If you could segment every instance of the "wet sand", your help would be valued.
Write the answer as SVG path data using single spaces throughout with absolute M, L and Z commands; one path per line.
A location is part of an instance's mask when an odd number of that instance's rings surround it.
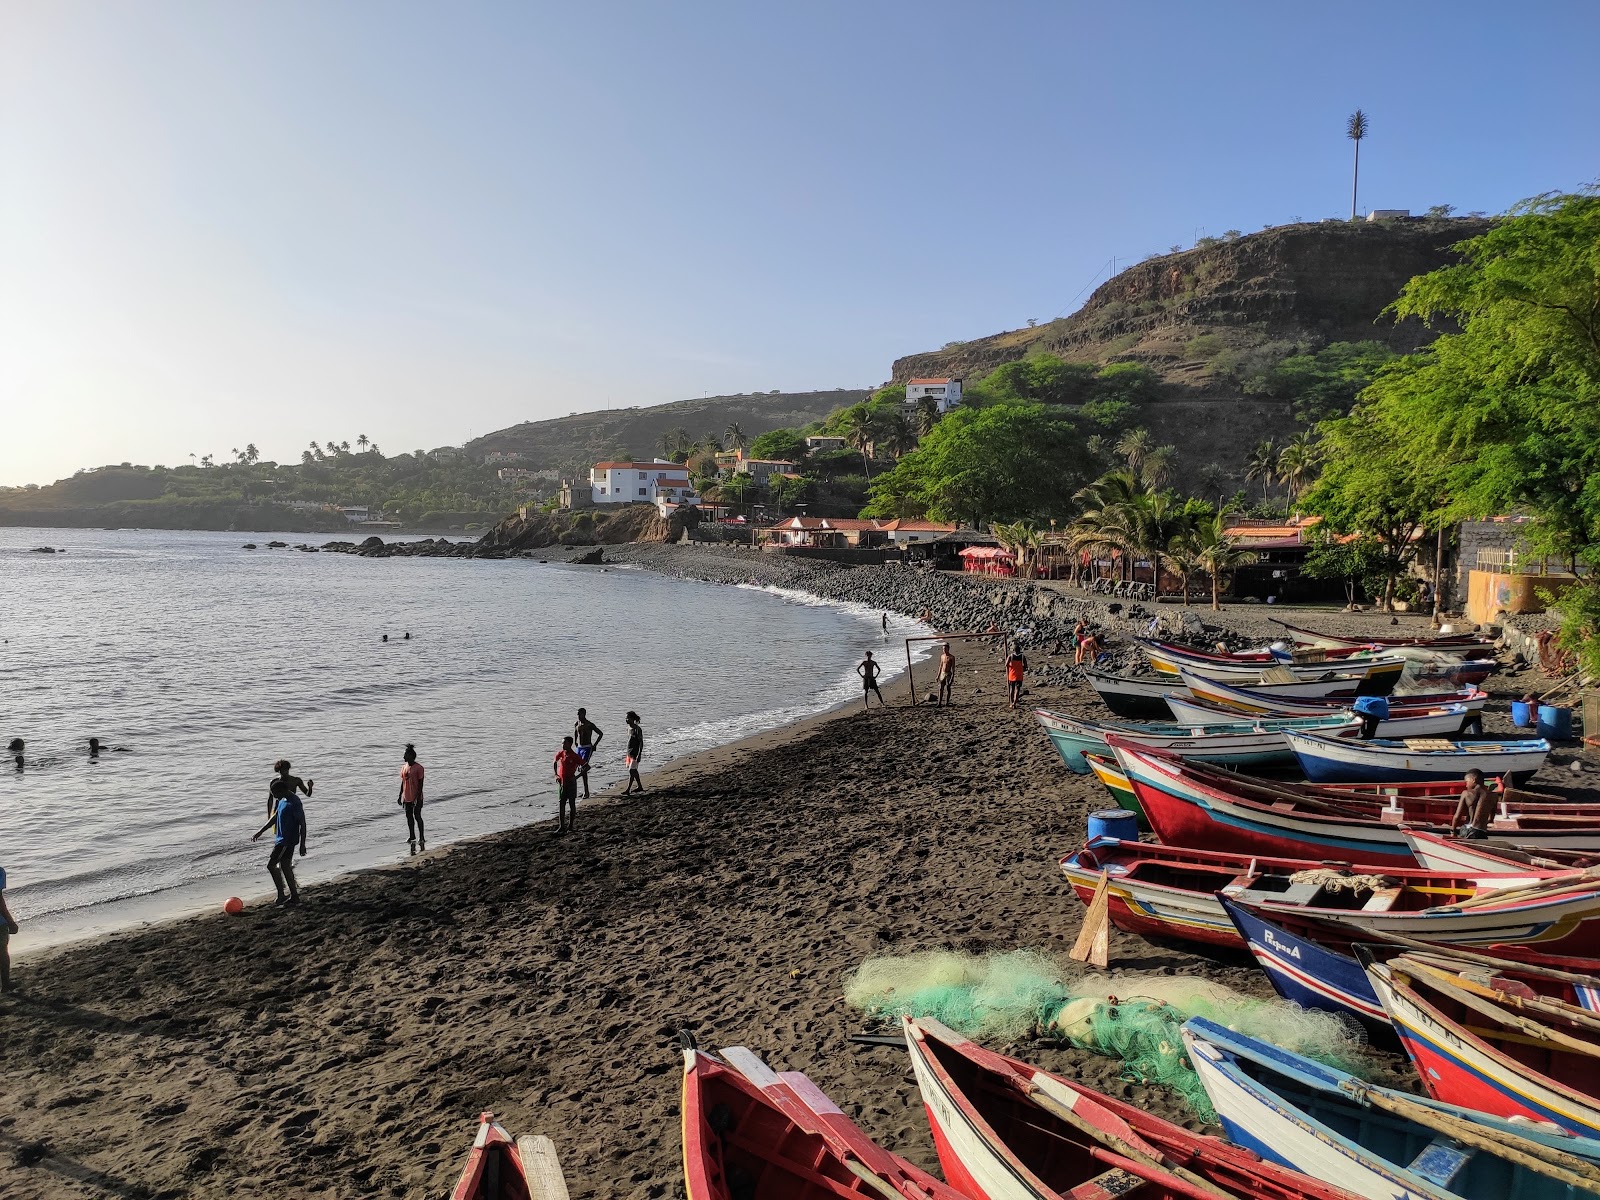
M 850 710 L 646 773 L 646 796 L 585 805 L 574 837 L 543 823 L 311 889 L 301 908 L 192 919 L 67 949 L 19 964 L 20 997 L 0 1001 L 0 1194 L 9 1197 L 440 1197 L 453 1183 L 481 1110 L 492 1109 L 514 1130 L 553 1136 L 575 1197 L 680 1196 L 677 1029 L 688 1028 L 707 1046 L 747 1044 L 780 1068 L 805 1070 L 876 1137 L 928 1167 L 936 1161 L 902 1051 L 846 1043 L 865 1022 L 841 1001 L 842 979 L 867 956 L 938 947 L 1067 951 L 1082 915 L 1054 862 L 1081 838 L 1083 811 L 1106 803 L 1094 780 L 1067 775 L 1026 710 L 1007 711 L 997 662 L 966 649 L 953 710 L 896 705 L 863 718 Z M 1121 965 L 1207 974 L 1262 993 L 1258 975 L 1116 935 Z M 1066 1050 L 1037 1057 L 1176 1113 L 1161 1095 L 1118 1082 L 1113 1061 Z M 1065 703 L 1066 694 L 1034 690 L 1028 702 Z

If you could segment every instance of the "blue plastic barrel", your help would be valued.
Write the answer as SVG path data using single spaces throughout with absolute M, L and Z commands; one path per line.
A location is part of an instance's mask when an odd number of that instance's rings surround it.
M 1534 718 L 1533 705 L 1525 701 L 1515 700 L 1511 702 L 1510 711 L 1512 724 L 1519 728 L 1526 728 L 1534 724 Z
M 1572 713 L 1570 708 L 1547 705 L 1540 705 L 1537 714 L 1537 732 L 1540 737 L 1553 741 L 1561 741 L 1570 740 L 1572 736 Z
M 1087 830 L 1089 839 L 1104 838 L 1113 838 L 1135 842 L 1138 838 L 1138 820 L 1136 814 L 1120 807 L 1092 812 L 1088 815 Z

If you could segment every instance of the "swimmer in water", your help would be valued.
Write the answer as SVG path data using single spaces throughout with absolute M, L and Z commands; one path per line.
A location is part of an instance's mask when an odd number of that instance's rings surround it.
M 22 738 L 13 738 L 9 743 L 7 748 L 9 753 L 12 754 L 16 768 L 20 770 L 24 767 L 24 754 L 25 744 Z
M 386 643 L 389 639 L 386 633 L 382 635 L 382 641 Z

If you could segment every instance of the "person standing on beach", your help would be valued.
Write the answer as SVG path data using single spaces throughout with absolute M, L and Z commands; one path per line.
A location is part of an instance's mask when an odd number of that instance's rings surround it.
M 584 707 L 577 710 L 577 720 L 574 726 L 574 740 L 576 744 L 576 751 L 582 762 L 582 766 L 579 777 L 582 781 L 584 798 L 589 798 L 589 768 L 591 760 L 604 736 L 600 727 L 588 719 Z
M 315 781 L 303 781 L 291 774 L 291 762 L 286 759 L 280 759 L 272 765 L 278 777 L 269 786 L 269 796 L 268 811 L 269 823 L 276 813 L 280 791 L 286 790 L 292 796 L 297 789 L 307 797 L 311 796 Z
M 1018 707 L 1023 689 L 1024 678 L 1027 667 L 1027 661 L 1019 645 L 1014 646 L 1006 660 L 1006 675 L 1009 707 L 1014 710 Z
M 421 850 L 426 851 L 423 811 L 425 770 L 419 761 L 413 744 L 407 743 L 403 752 L 403 765 L 400 772 L 400 788 L 397 803 L 403 807 L 408 828 L 408 843 L 414 853 L 420 844 Z
M 949 706 L 952 702 L 953 683 L 956 666 L 956 662 L 949 642 L 944 642 L 938 667 L 937 686 L 937 705 L 942 706 Z
M 623 795 L 631 794 L 636 791 L 641 795 L 644 791 L 640 777 L 639 768 L 644 750 L 644 735 L 639 715 L 631 710 L 626 713 L 626 722 L 629 728 L 626 758 L 628 769 L 628 782 Z
M 864 660 L 856 667 L 856 672 L 862 679 L 864 687 L 864 709 L 869 709 L 871 695 L 877 695 L 881 706 L 887 705 L 876 681 L 881 669 L 874 659 L 871 650 L 865 652 Z
M 276 889 L 278 906 L 297 903 L 299 899 L 297 883 L 293 870 L 294 853 L 297 843 L 301 857 L 305 855 L 307 831 L 303 808 L 293 789 L 280 780 L 275 780 L 272 785 L 276 806 L 274 815 L 250 840 L 256 841 L 270 828 L 276 828 L 274 847 L 268 861 L 268 870 Z
M 881 616 L 881 624 L 883 633 L 887 635 L 889 626 L 888 613 L 884 611 Z
M 11 993 L 14 989 L 10 978 L 9 937 L 19 932 L 18 924 L 10 913 L 4 899 L 4 891 L 6 884 L 6 875 L 4 869 L 0 867 L 0 993 Z
M 553 772 L 559 788 L 558 832 L 565 832 L 575 828 L 577 785 L 579 775 L 584 766 L 584 760 L 574 749 L 574 738 L 569 736 L 563 738 L 562 748 L 556 754 L 553 761 Z M 570 823 L 566 815 L 569 803 L 571 807 Z

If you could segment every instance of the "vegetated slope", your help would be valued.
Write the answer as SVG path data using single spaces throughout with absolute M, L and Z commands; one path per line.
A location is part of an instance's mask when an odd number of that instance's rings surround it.
M 1150 259 L 1128 268 L 1094 291 L 1082 308 L 1065 318 L 896 359 L 892 379 L 952 375 L 975 379 L 1003 363 L 1045 351 L 1078 362 L 1142 362 L 1162 375 L 1163 394 L 1139 419 L 1163 440 L 1178 445 L 1186 477 L 1208 460 L 1233 471 L 1244 448 L 1265 437 L 1287 435 L 1296 427 L 1288 405 L 1245 394 L 1215 365 L 1219 357 L 1277 343 L 1294 343 L 1315 351 L 1332 342 L 1379 341 L 1400 353 L 1417 349 L 1437 334 L 1415 321 L 1396 322 L 1382 314 L 1410 278 L 1453 262 L 1452 245 L 1487 230 L 1488 220 L 1464 218 L 1294 224 Z
M 775 428 L 803 426 L 821 419 L 838 406 L 856 404 L 870 393 L 865 389 L 838 389 L 827 391 L 716 396 L 645 407 L 623 408 L 573 414 L 561 418 L 523 423 L 482 436 L 465 445 L 466 454 L 476 458 L 495 451 L 519 453 L 530 469 L 556 469 L 568 473 L 586 472 L 594 461 L 610 458 L 649 458 L 659 453 L 662 436 L 681 428 L 692 440 L 710 434 L 720 439 L 730 424 L 737 424 L 750 438 Z

